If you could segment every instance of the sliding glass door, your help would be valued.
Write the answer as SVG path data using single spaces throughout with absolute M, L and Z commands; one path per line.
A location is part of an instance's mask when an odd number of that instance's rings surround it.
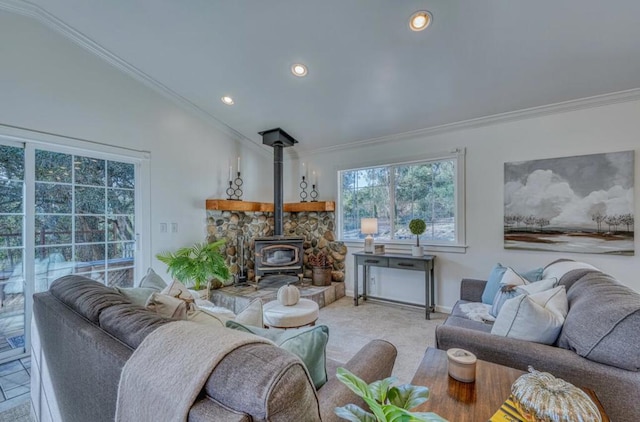
M 25 171 L 24 148 L 20 146 L 0 144 L 0 360 L 23 354 L 25 349 L 25 288 L 24 267 L 25 239 L 24 233 L 25 213 L 24 187 Z
M 37 144 L 13 142 L 0 136 L 0 363 L 29 351 L 29 326 L 32 293 L 46 291 L 54 280 L 69 274 L 80 274 L 110 286 L 133 287 L 139 260 L 135 222 L 136 213 L 140 213 L 137 199 L 140 161 L 121 159 L 111 156 L 103 156 Z
M 36 149 L 35 154 L 35 292 L 46 290 L 52 281 L 64 275 L 81 274 L 110 286 L 133 287 L 135 259 L 135 168 L 134 164 Z

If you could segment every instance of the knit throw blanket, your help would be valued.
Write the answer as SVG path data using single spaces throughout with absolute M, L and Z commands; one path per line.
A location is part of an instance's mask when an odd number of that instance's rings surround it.
M 251 343 L 261 343 L 274 344 L 267 340 L 244 332 L 185 321 L 176 321 L 162 326 L 147 336 L 124 365 L 119 384 L 115 422 L 131 422 L 186 421 L 190 409 L 214 368 L 228 353 L 241 346 Z

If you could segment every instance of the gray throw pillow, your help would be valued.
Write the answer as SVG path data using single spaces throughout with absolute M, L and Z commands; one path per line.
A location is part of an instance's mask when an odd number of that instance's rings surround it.
M 138 288 L 129 288 L 115 287 L 115 290 L 120 293 L 128 299 L 134 304 L 142 307 L 146 306 L 147 301 L 152 294 L 158 292 L 158 290 L 151 288 L 140 287 Z
M 147 274 L 143 277 L 140 283 L 139 287 L 156 289 L 156 291 L 160 291 L 164 289 L 167 285 L 167 284 L 152 268 L 148 268 Z

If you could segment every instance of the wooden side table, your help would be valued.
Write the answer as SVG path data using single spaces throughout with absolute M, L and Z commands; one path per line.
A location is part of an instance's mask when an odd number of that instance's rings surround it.
M 455 380 L 448 375 L 448 362 L 446 352 L 435 348 L 428 348 L 412 380 L 411 384 L 429 387 L 430 393 L 429 400 L 417 407 L 414 411 L 433 412 L 450 421 L 461 422 L 487 422 L 509 396 L 513 382 L 525 372 L 520 370 L 480 360 L 476 363 L 476 379 L 474 383 L 463 383 Z M 593 390 L 583 389 L 599 408 L 603 422 L 610 421 Z

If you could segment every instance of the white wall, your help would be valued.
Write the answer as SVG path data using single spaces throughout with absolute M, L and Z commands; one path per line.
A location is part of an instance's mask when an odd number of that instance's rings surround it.
M 478 128 L 459 130 L 439 134 L 346 149 L 300 158 L 310 166 L 323 169 L 319 182 L 322 199 L 337 199 L 336 169 L 354 167 L 384 158 L 390 162 L 407 160 L 416 155 L 445 151 L 455 148 L 466 148 L 466 194 L 467 252 L 463 254 L 436 252 L 436 304 L 451 307 L 459 296 L 459 280 L 464 277 L 486 278 L 496 262 L 512 266 L 517 270 L 525 270 L 544 265 L 560 257 L 565 257 L 588 262 L 613 275 L 632 288 L 640 292 L 640 249 L 635 241 L 636 256 L 615 256 L 507 250 L 503 249 L 503 168 L 505 162 L 619 151 L 636 149 L 640 144 L 640 100 L 496 124 Z M 373 273 L 377 280 L 377 292 L 391 298 L 424 303 L 424 283 L 419 273 L 375 269 Z M 636 156 L 635 169 L 635 197 L 639 199 L 640 175 L 640 159 Z M 350 258 L 347 276 L 347 290 L 351 292 L 353 284 L 352 258 Z M 350 250 L 362 249 L 362 244 L 348 244 Z M 298 166 L 292 165 L 289 170 L 297 175 Z
M 272 187 L 271 179 L 260 176 L 271 171 L 271 159 L 257 149 L 235 141 L 204 120 L 186 111 L 168 99 L 35 20 L 0 10 L 0 125 L 13 126 L 87 140 L 100 143 L 150 152 L 151 254 L 204 240 L 206 236 L 205 198 L 223 198 L 228 171 L 229 160 L 241 155 L 243 160 L 244 196 L 253 200 L 265 200 L 271 197 Z M 178 224 L 178 234 L 160 233 L 160 222 L 174 222 Z M 164 272 L 164 265 L 153 259 L 155 269 Z

